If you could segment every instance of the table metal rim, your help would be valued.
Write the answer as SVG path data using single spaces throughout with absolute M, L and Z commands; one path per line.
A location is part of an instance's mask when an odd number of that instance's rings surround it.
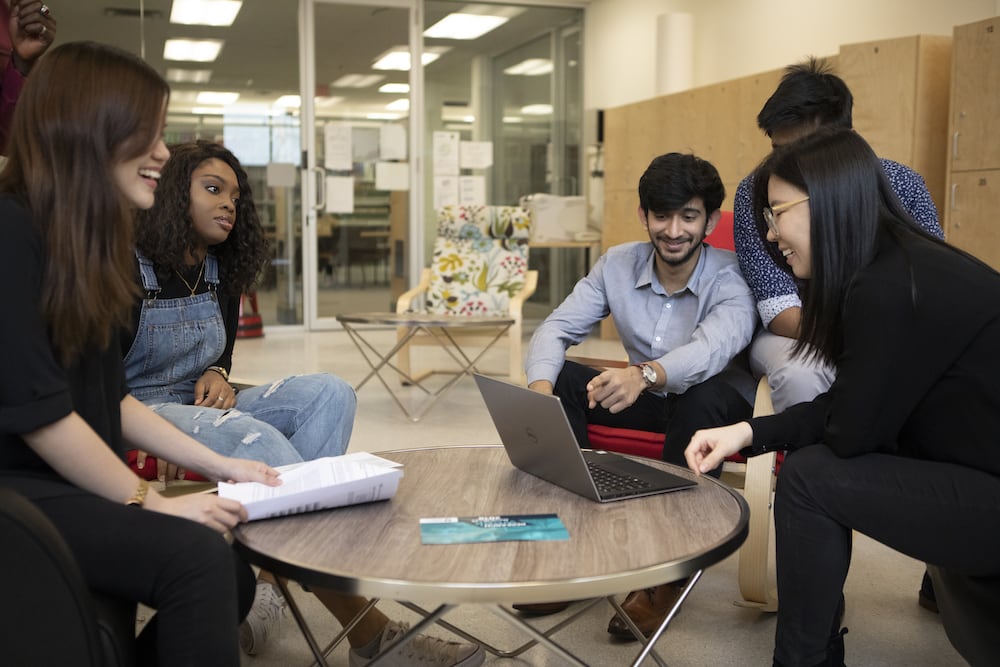
M 719 562 L 735 552 L 747 538 L 749 523 L 749 507 L 743 497 L 730 487 L 710 477 L 704 477 L 702 481 L 720 486 L 736 501 L 740 509 L 740 516 L 734 528 L 714 546 L 687 558 L 603 576 L 574 578 L 558 581 L 525 581 L 508 583 L 456 582 L 420 582 L 380 577 L 363 577 L 318 571 L 298 561 L 278 560 L 247 547 L 239 538 L 239 526 L 234 531 L 236 548 L 252 562 L 277 574 L 307 585 L 330 588 L 347 593 L 419 603 L 526 603 L 608 596 L 679 580 Z M 450 447 L 424 447 L 377 452 L 380 456 L 418 451 L 466 448 L 496 449 L 500 445 L 459 445 Z
M 719 562 L 737 550 L 747 536 L 746 521 L 738 529 L 731 532 L 719 546 L 684 561 L 675 561 L 637 570 L 598 577 L 569 579 L 562 581 L 529 581 L 513 583 L 447 582 L 428 583 L 384 578 L 348 576 L 319 572 L 298 562 L 279 561 L 255 552 L 236 540 L 236 547 L 254 563 L 277 574 L 305 585 L 329 588 L 352 594 L 422 603 L 520 603 L 549 602 L 556 600 L 604 597 L 679 580 Z

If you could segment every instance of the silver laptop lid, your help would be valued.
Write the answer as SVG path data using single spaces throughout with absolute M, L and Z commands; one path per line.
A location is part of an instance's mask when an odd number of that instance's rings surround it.
M 473 374 L 511 463 L 521 470 L 595 501 L 602 501 L 587 468 L 586 462 L 558 397 L 539 393 L 526 388 L 479 374 Z

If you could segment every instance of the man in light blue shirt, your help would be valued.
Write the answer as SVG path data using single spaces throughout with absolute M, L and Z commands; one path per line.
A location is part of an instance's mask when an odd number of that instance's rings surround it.
M 702 244 L 719 220 L 725 189 L 714 166 L 692 155 L 673 153 L 655 158 L 639 181 L 639 220 L 651 241 L 627 243 L 611 248 L 533 334 L 525 367 L 530 388 L 561 396 L 581 447 L 587 447 L 587 422 L 666 433 L 663 459 L 683 466 L 683 450 L 695 429 L 749 417 L 752 379 L 732 362 L 750 341 L 757 322 L 754 298 L 740 273 L 734 253 Z M 612 314 L 631 366 L 602 372 L 565 360 L 566 349 L 583 341 L 596 324 Z
M 560 396 L 580 446 L 588 448 L 587 423 L 591 423 L 665 433 L 662 459 L 684 466 L 684 450 L 696 429 L 733 423 L 750 417 L 753 382 L 742 351 L 748 346 L 758 321 L 753 295 L 740 273 L 735 254 L 702 243 L 719 221 L 725 190 L 715 166 L 692 155 L 672 153 L 655 158 L 640 179 L 638 217 L 650 241 L 620 244 L 607 251 L 558 308 L 549 315 L 532 337 L 526 364 L 528 384 L 534 390 Z M 597 323 L 612 315 L 631 366 L 601 372 L 565 359 L 566 349 L 583 341 Z M 639 629 L 649 637 L 672 607 L 684 586 L 682 581 L 630 593 L 622 606 Z M 557 611 L 569 603 L 552 603 L 544 605 L 515 605 L 521 612 L 536 614 Z M 635 639 L 617 614 L 609 623 L 608 632 L 623 639 Z

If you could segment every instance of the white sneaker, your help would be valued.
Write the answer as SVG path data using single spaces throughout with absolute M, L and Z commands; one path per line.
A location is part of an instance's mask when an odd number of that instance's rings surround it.
M 239 640 L 241 649 L 248 655 L 256 655 L 263 649 L 269 639 L 277 634 L 288 603 L 276 586 L 269 582 L 257 582 L 253 605 L 239 629 Z
M 485 661 L 485 655 L 481 646 L 475 644 L 452 642 L 425 635 L 418 635 L 406 643 L 402 650 L 390 657 L 387 662 L 381 663 L 393 667 L 477 667 Z M 383 631 L 379 644 L 379 653 L 400 638 L 409 628 L 409 624 L 390 620 Z M 349 657 L 349 667 L 362 667 L 371 662 L 371 658 L 362 657 L 355 648 L 350 650 Z

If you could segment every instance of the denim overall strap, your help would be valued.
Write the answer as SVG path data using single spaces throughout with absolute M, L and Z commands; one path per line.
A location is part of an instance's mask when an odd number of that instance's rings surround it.
M 134 341 L 124 360 L 127 381 L 133 396 L 146 403 L 177 402 L 191 404 L 194 400 L 194 385 L 208 366 L 215 362 L 224 351 L 226 344 L 226 331 L 216 292 L 219 281 L 218 264 L 213 254 L 206 255 L 205 279 L 209 286 L 208 292 L 188 297 L 169 299 L 156 298 L 160 290 L 152 263 L 137 252 L 146 297 L 142 302 L 141 311 Z
M 155 268 L 153 262 L 136 250 L 135 253 L 138 260 L 142 285 L 147 298 L 151 299 L 155 299 L 160 290 L 157 278 L 155 274 Z

